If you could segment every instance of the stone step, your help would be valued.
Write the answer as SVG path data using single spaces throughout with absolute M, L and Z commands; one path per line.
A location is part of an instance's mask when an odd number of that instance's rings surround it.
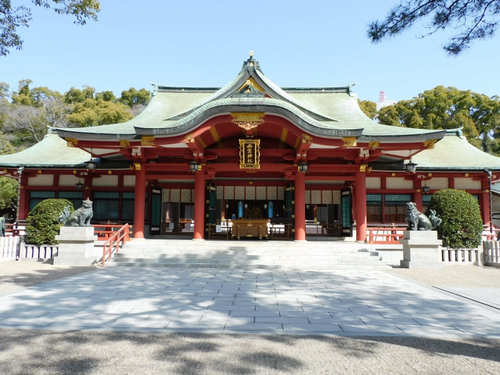
M 122 266 L 144 266 L 218 268 L 247 267 L 274 267 L 318 269 L 326 269 L 352 267 L 387 268 L 376 256 L 371 256 L 370 251 L 365 245 L 353 242 L 335 241 L 310 241 L 302 242 L 280 241 L 203 241 L 181 240 L 158 240 L 135 240 L 127 243 L 113 259 L 112 264 Z

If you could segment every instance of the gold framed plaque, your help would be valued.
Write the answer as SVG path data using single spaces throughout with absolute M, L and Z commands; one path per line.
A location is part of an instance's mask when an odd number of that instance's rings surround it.
M 240 169 L 260 169 L 260 139 L 240 139 L 239 142 Z

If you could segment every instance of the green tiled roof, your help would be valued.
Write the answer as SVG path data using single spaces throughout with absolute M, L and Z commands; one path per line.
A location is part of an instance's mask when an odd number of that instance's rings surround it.
M 417 170 L 482 170 L 486 168 L 492 170 L 500 170 L 500 158 L 489 154 L 482 151 L 472 145 L 462 136 L 458 130 L 449 130 L 443 138 L 434 145 L 434 148 L 422 151 L 413 157 L 411 160 L 417 164 Z
M 68 147 L 65 140 L 54 134 L 48 133 L 41 141 L 26 149 L 17 153 L 6 155 L 0 155 L 0 167 L 17 167 L 21 166 L 38 168 L 49 167 L 77 167 L 84 166 L 84 163 L 91 160 L 90 154 L 78 148 Z
M 81 128 L 53 129 L 63 137 L 71 137 L 79 139 L 98 140 L 133 139 L 141 135 L 173 136 L 185 134 L 212 117 L 233 112 L 263 112 L 284 117 L 303 130 L 322 137 L 333 138 L 352 136 L 357 137 L 361 141 L 411 142 L 432 139 L 439 139 L 444 135 L 444 131 L 413 129 L 382 125 L 366 117 L 358 106 L 357 97 L 351 94 L 349 88 L 294 88 L 282 89 L 263 74 L 257 61 L 250 58 L 244 62 L 242 70 L 230 83 L 220 89 L 208 88 L 186 88 L 160 87 L 142 113 L 133 119 L 120 124 Z M 251 79 L 265 92 L 257 92 L 246 94 L 238 91 Z

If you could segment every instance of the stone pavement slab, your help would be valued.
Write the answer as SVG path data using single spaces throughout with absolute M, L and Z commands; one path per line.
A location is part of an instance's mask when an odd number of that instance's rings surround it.
M 306 271 L 301 270 L 223 269 L 219 268 L 199 270 L 190 268 L 173 267 L 112 267 L 39 284 L 21 292 L 0 297 L 0 327 L 13 328 L 57 330 L 103 330 L 165 332 L 171 331 L 208 332 L 240 332 L 286 334 L 330 333 L 347 336 L 374 335 L 411 335 L 427 337 L 500 337 L 500 311 L 397 277 L 376 269 L 345 269 Z M 262 285 L 258 296 L 254 296 L 255 284 Z M 239 291 L 233 295 L 224 292 L 235 288 L 236 283 Z

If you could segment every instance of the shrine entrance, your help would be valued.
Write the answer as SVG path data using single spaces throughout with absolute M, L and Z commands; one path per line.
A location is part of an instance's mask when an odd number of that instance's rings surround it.
M 239 181 L 216 180 L 207 182 L 205 194 L 205 212 L 204 235 L 205 239 L 269 239 L 290 240 L 294 239 L 295 197 L 295 187 L 287 181 L 264 181 L 246 179 Z M 181 235 L 192 236 L 195 228 L 195 217 L 194 186 L 187 184 L 151 189 L 151 204 L 150 235 Z M 304 201 L 305 205 L 305 232 L 308 237 L 343 237 L 342 224 L 341 195 L 340 184 L 334 185 L 316 185 L 306 186 Z

